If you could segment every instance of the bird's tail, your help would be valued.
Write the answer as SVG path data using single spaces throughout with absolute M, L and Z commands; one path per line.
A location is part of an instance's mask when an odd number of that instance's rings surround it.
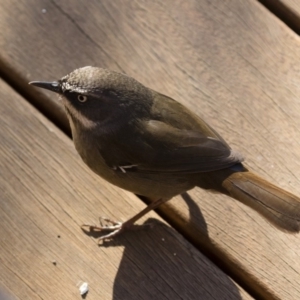
M 259 213 L 279 229 L 288 232 L 295 233 L 300 231 L 300 198 L 272 184 L 251 172 L 249 171 L 244 171 L 242 172 L 233 172 L 222 181 L 222 186 L 230 196 L 250 207 Z

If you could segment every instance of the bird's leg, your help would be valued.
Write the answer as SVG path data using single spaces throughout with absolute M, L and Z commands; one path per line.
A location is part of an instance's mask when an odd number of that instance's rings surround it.
M 168 200 L 169 199 L 165 199 L 161 198 L 157 200 L 152 202 L 144 209 L 131 218 L 124 222 L 118 222 L 105 218 L 100 218 L 100 225 L 98 226 L 83 224 L 81 227 L 84 231 L 86 227 L 89 231 L 110 231 L 110 233 L 104 235 L 99 238 L 99 240 L 103 240 L 106 239 L 111 238 L 122 232 L 131 228 L 137 220 L 144 216 L 145 214 L 154 209 L 160 205 Z M 110 225 L 104 225 L 102 224 L 102 220 L 106 221 L 106 222 L 112 224 Z

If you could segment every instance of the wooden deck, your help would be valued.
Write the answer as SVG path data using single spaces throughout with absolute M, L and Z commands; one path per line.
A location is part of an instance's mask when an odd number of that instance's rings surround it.
M 229 1 L 183 0 L 47 1 L 30 0 L 25 2 L 2 0 L 0 12 L 0 139 L 0 237 L 0 299 L 81 299 L 77 284 L 81 281 L 88 282 L 90 290 L 85 299 L 300 299 L 300 236 L 285 234 L 277 230 L 250 209 L 225 196 L 210 193 L 197 189 L 174 199 L 140 221 L 155 224 L 153 228 L 126 233 L 98 247 L 96 237 L 85 235 L 80 228 L 81 223 L 96 223 L 99 216 L 107 216 L 124 221 L 146 205 L 136 196 L 107 183 L 95 175 L 82 163 L 73 146 L 65 116 L 56 96 L 27 85 L 30 80 L 54 80 L 79 67 L 90 65 L 109 68 L 129 74 L 148 86 L 172 97 L 183 103 L 205 119 L 236 149 L 245 154 L 247 166 L 267 179 L 300 196 L 300 41 L 296 24 L 300 24 L 300 6 L 296 0 L 235 0 Z

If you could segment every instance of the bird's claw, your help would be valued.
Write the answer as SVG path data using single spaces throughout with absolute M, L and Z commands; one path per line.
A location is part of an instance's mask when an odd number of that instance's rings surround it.
M 123 231 L 123 224 L 125 223 L 114 221 L 104 217 L 100 217 L 99 220 L 100 225 L 94 225 L 84 224 L 80 227 L 85 231 L 93 232 L 97 232 L 110 231 L 110 232 L 100 237 L 99 236 L 98 243 L 106 239 L 110 239 L 118 234 Z M 107 224 L 103 224 L 103 221 L 107 222 L 105 223 Z
M 118 221 L 114 221 L 108 218 L 104 217 L 100 217 L 99 219 L 100 227 L 103 228 L 108 228 L 106 229 L 111 230 L 119 228 L 123 223 Z M 103 225 L 103 221 L 107 222 Z M 110 224 L 112 225 L 109 225 Z

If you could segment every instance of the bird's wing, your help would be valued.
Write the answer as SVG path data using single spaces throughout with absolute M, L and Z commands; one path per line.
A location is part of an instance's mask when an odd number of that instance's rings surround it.
M 233 165 L 243 160 L 242 156 L 238 153 L 233 151 L 222 141 L 214 137 L 209 137 L 200 132 L 196 132 L 191 130 L 179 129 L 172 126 L 161 121 L 153 120 L 148 121 L 141 121 L 139 127 L 139 132 L 143 132 L 143 139 L 138 139 L 130 145 L 130 149 L 139 149 L 142 151 L 134 152 L 136 154 L 130 158 L 130 164 L 135 166 L 134 170 L 141 172 L 181 172 L 186 173 L 207 172 L 222 169 Z M 126 148 L 127 157 L 131 156 L 129 148 Z

